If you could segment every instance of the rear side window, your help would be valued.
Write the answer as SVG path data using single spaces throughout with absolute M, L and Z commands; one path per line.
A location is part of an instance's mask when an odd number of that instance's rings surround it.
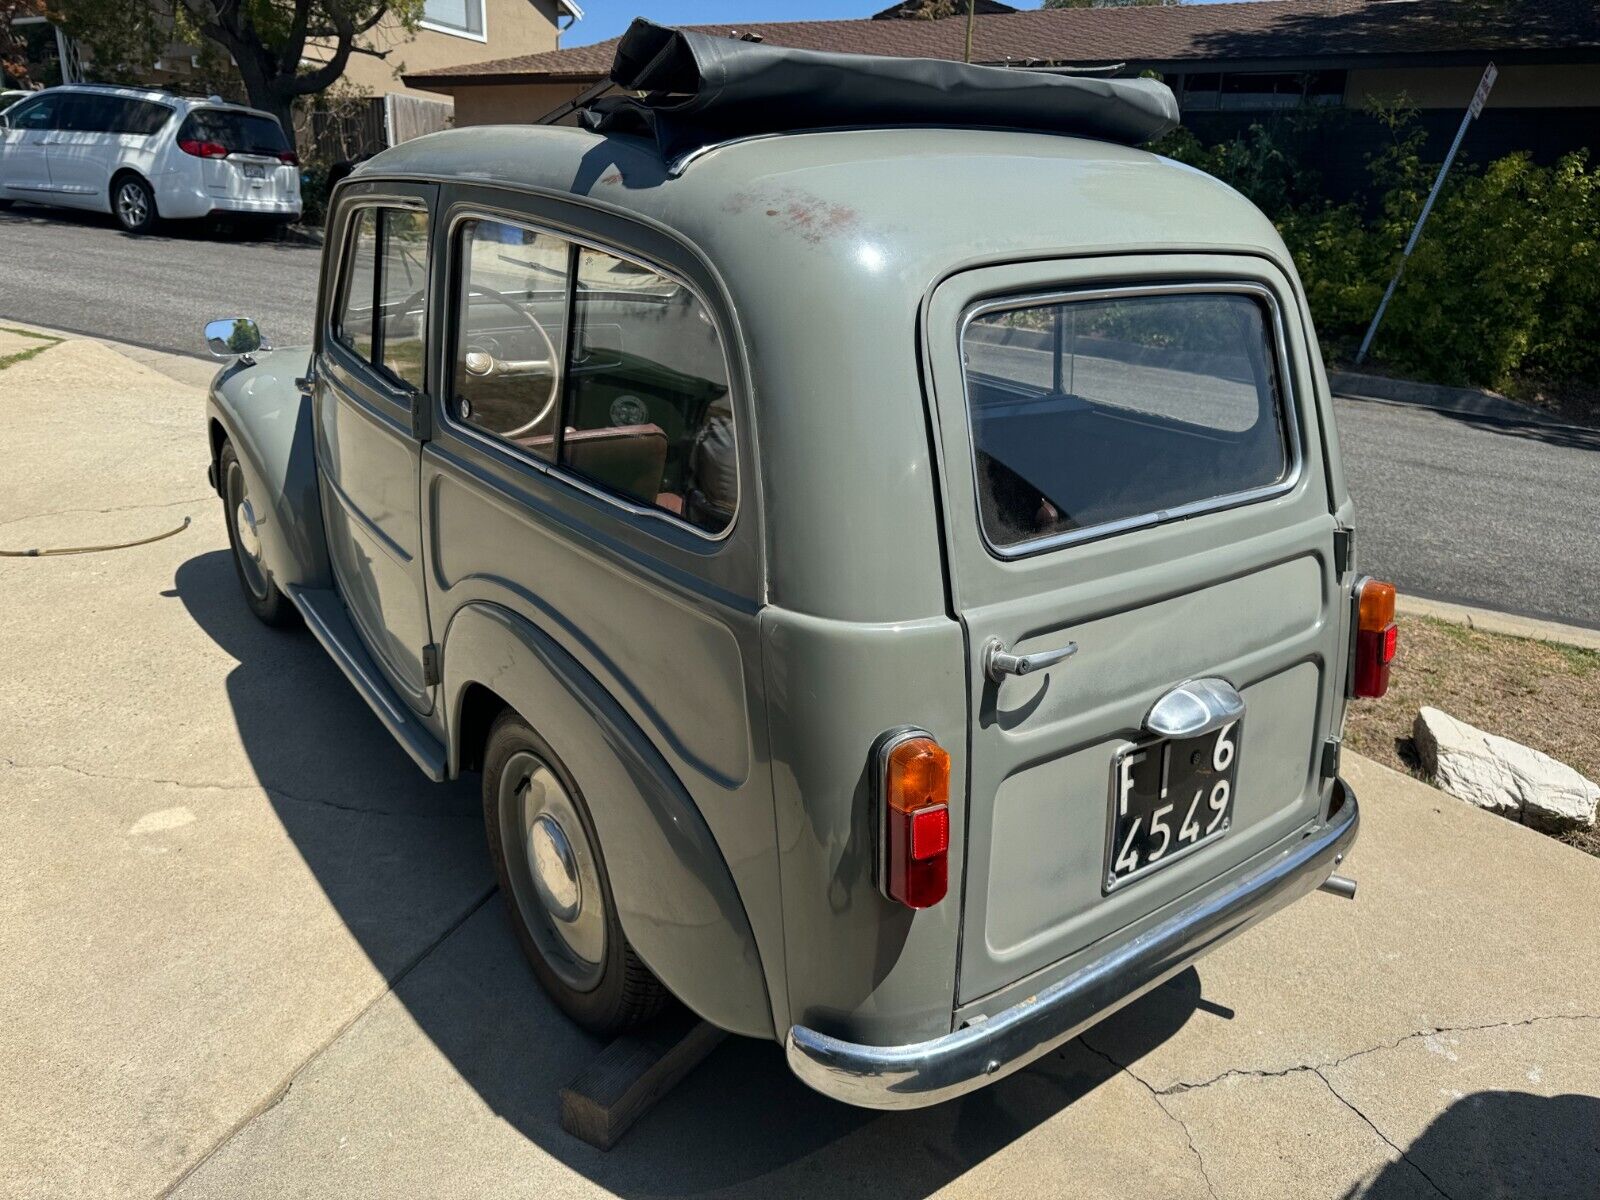
M 668 512 L 710 535 L 728 528 L 738 503 L 736 447 L 728 374 L 720 336 L 710 314 L 689 286 L 646 265 L 551 234 L 491 220 L 470 220 L 459 226 L 457 245 L 458 297 L 451 413 L 460 421 L 630 502 Z
M 368 207 L 359 210 L 350 224 L 343 275 L 343 283 L 334 328 L 335 339 L 363 360 L 397 382 L 421 390 L 424 385 L 425 316 L 428 249 L 428 218 L 425 212 L 407 209 Z
M 237 153 L 276 157 L 291 151 L 286 136 L 277 121 L 269 117 L 230 109 L 197 109 L 190 114 L 179 131 L 179 139 L 222 144 L 229 154 Z
M 1255 291 L 1130 292 L 981 309 L 967 324 L 962 338 L 980 514 L 988 542 L 1004 552 L 1154 522 L 1253 495 L 1287 480 L 1293 465 L 1287 411 L 1269 302 Z
M 75 93 L 68 98 L 59 125 L 65 130 L 73 132 L 128 134 L 147 136 L 159 131 L 174 111 L 159 103 L 91 93 Z

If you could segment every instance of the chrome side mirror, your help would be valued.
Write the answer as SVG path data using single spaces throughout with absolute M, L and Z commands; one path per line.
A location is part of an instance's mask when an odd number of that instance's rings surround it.
M 211 354 L 220 358 L 238 357 L 246 361 L 250 361 L 250 356 L 259 351 L 271 351 L 271 346 L 264 338 L 257 324 L 253 319 L 245 317 L 235 317 L 209 321 L 204 328 L 204 336 Z

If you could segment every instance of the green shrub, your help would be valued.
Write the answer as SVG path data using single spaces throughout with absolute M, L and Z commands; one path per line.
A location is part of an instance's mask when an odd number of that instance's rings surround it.
M 1600 175 L 1584 153 L 1574 153 L 1547 167 L 1536 166 L 1526 154 L 1514 154 L 1480 169 L 1461 162 L 1452 170 L 1407 267 L 1373 346 L 1372 359 L 1393 370 L 1440 382 L 1513 388 L 1526 381 L 1558 386 L 1600 381 Z M 1336 205 L 1315 193 L 1315 176 L 1292 151 L 1294 125 L 1255 125 L 1233 142 L 1206 147 L 1182 129 L 1155 149 L 1214 174 L 1252 199 L 1276 224 L 1297 263 L 1322 340 L 1336 358 L 1352 354 L 1384 292 L 1438 169 L 1423 158 L 1423 136 L 1414 112 L 1397 106 L 1372 112 L 1390 133 L 1389 145 L 1368 160 L 1374 200 Z

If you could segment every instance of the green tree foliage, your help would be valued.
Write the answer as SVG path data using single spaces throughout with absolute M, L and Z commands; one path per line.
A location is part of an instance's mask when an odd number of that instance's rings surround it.
M 1459 161 L 1446 182 L 1381 327 L 1372 352 L 1375 360 L 1397 371 L 1442 383 L 1482 385 L 1507 390 L 1600 383 L 1600 171 L 1579 151 L 1546 168 L 1520 152 L 1481 166 Z M 1385 149 L 1369 158 L 1370 198 L 1336 205 L 1322 197 L 1316 174 L 1293 149 L 1297 122 L 1361 119 L 1337 110 L 1255 125 L 1234 141 L 1206 147 L 1182 128 L 1154 148 L 1207 171 L 1243 192 L 1273 220 L 1293 255 L 1321 336 L 1335 356 L 1353 351 L 1375 310 L 1439 167 L 1424 158 L 1424 136 L 1413 111 L 1400 105 L 1371 112 L 1389 134 Z
M 386 57 L 388 51 L 371 46 L 366 36 L 387 18 L 409 31 L 420 19 L 423 0 L 51 0 L 67 31 L 91 49 L 98 73 L 112 79 L 137 76 L 140 67 L 154 61 L 171 45 L 197 46 L 209 51 L 209 72 L 213 77 L 233 73 L 250 104 L 276 115 L 293 141 L 292 107 L 297 99 L 322 93 L 342 76 L 352 54 Z

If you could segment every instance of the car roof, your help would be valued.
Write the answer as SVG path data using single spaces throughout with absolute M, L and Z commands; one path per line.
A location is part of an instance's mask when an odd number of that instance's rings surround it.
M 242 112 L 272 118 L 270 113 L 217 97 L 182 96 L 160 88 L 98 83 L 72 83 L 54 86 L 32 94 L 71 92 L 110 95 L 128 99 L 149 100 L 173 106 L 185 112 L 205 108 Z
M 739 139 L 667 163 L 651 141 L 560 126 L 474 126 L 432 134 L 391 147 L 358 167 L 353 177 L 407 176 L 567 194 L 662 226 L 705 254 L 725 274 L 748 270 L 754 286 L 774 272 L 807 272 L 869 253 L 894 263 L 918 294 L 961 263 L 1101 252 L 1189 250 L 1258 253 L 1287 266 L 1289 258 L 1273 226 L 1247 199 L 1203 172 L 1139 149 L 1099 140 L 1045 133 L 963 128 L 888 128 L 810 131 Z

